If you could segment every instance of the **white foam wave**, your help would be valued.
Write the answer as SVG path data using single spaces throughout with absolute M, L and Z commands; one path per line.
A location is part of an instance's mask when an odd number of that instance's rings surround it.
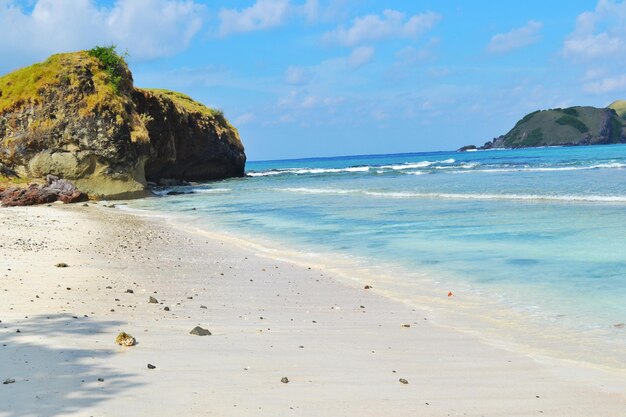
M 259 172 L 248 172 L 246 176 L 255 177 L 272 176 L 276 175 L 289 174 L 318 174 L 331 173 L 354 172 L 366 172 L 370 170 L 370 166 L 357 166 L 359 167 L 337 168 L 292 168 Z
M 429 193 L 407 192 L 376 191 L 353 189 L 339 189 L 303 188 L 279 188 L 274 191 L 310 194 L 327 194 L 334 195 L 357 194 L 382 198 L 404 199 L 415 198 L 446 199 L 469 200 L 509 200 L 532 201 L 551 201 L 574 202 L 605 202 L 626 203 L 626 195 L 551 195 L 529 194 L 501 194 L 487 193 L 483 194 L 473 193 Z
M 397 164 L 391 165 L 386 165 L 380 166 L 380 168 L 387 169 L 398 170 L 402 170 L 428 167 L 437 164 L 452 164 L 456 162 L 454 159 L 445 159 L 447 160 L 435 161 L 424 161 L 412 163 Z
M 228 188 L 201 188 L 197 189 L 193 189 L 193 192 L 198 193 L 214 194 L 215 193 L 228 193 L 232 191 L 232 189 Z

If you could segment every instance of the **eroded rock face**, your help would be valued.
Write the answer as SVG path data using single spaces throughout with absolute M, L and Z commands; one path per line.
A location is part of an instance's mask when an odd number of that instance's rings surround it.
M 163 178 L 179 180 L 209 180 L 244 175 L 245 155 L 236 130 L 223 117 L 185 96 L 175 93 L 174 98 L 182 97 L 194 105 L 189 109 L 164 94 L 134 88 L 131 72 L 124 65 L 121 81 L 113 87 L 100 61 L 86 52 L 54 55 L 43 63 L 0 77 L 0 177 L 39 180 L 51 175 L 68 180 L 80 190 L 96 198 L 130 198 L 146 195 L 147 179 L 155 182 Z M 25 79 L 32 80 L 25 88 L 18 89 L 14 86 Z M 33 91 L 28 94 L 21 93 L 29 88 Z M 47 200 L 41 193 L 40 199 Z
M 221 115 L 187 111 L 167 96 L 154 91 L 137 89 L 132 94 L 138 113 L 150 115 L 146 125 L 150 139 L 150 153 L 145 165 L 145 175 L 147 180 L 157 182 L 164 178 L 188 181 L 194 181 L 244 176 L 246 157 L 237 133 Z

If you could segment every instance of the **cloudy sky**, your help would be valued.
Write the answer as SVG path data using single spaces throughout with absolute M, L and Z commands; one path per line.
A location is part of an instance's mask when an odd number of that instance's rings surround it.
M 90 48 L 98 44 L 114 44 L 130 53 L 129 61 L 137 86 L 166 88 L 181 91 L 208 105 L 221 108 L 240 131 L 250 160 L 339 155 L 447 150 L 471 143 L 482 143 L 509 130 L 523 114 L 537 109 L 575 105 L 605 106 L 615 99 L 626 97 L 626 1 L 608 0 L 527 1 L 439 0 L 241 0 L 223 1 L 175 0 L 0 0 L 0 74 L 42 60 L 52 53 Z

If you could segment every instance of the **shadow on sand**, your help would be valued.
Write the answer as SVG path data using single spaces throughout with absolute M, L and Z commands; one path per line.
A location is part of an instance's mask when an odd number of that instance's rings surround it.
M 58 314 L 45 316 L 36 316 L 23 319 L 18 322 L 0 324 L 0 416 L 6 417 L 41 416 L 60 416 L 93 407 L 123 391 L 138 385 L 133 379 L 134 374 L 118 372 L 107 364 L 110 358 L 118 352 L 112 341 L 112 336 L 121 323 L 113 321 L 100 321 L 89 318 L 75 318 L 70 315 Z M 101 347 L 94 349 L 80 348 L 82 339 L 86 337 L 100 341 Z M 16 379 L 14 384 L 1 384 L 8 378 Z

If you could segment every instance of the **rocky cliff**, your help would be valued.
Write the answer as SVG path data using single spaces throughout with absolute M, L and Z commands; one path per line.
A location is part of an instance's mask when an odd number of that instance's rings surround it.
M 626 143 L 625 119 L 612 107 L 602 108 L 576 106 L 562 109 L 560 108 L 533 112 L 525 116 L 506 134 L 486 143 L 477 149 L 512 148 L 519 148 L 545 146 L 566 146 Z M 467 146 L 459 150 L 469 150 L 473 146 Z
M 81 190 L 94 197 L 121 198 L 144 195 L 147 181 L 157 181 L 164 178 L 180 180 L 209 180 L 243 175 L 246 157 L 237 130 L 229 124 L 221 112 L 206 107 L 181 94 L 162 90 L 147 90 L 134 88 L 132 76 L 123 58 L 116 54 L 113 48 L 95 48 L 89 51 L 54 55 L 45 61 L 0 77 L 0 179 L 23 183 L 52 175 L 71 181 Z

